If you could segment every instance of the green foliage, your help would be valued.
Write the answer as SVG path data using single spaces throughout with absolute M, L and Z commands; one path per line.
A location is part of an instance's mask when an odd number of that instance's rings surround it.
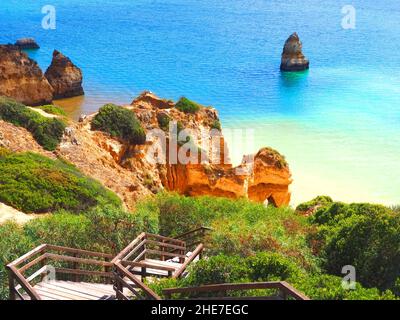
M 211 125 L 211 129 L 216 129 L 220 131 L 221 131 L 221 124 L 219 120 L 214 120 Z
M 329 206 L 318 210 L 311 221 L 318 226 L 318 231 L 314 237 L 320 242 L 321 250 L 320 255 L 325 261 L 323 265 L 326 271 L 332 274 L 340 274 L 342 266 L 353 265 L 357 271 L 357 280 L 367 287 L 376 287 L 382 290 L 395 287 L 395 283 L 400 274 L 398 267 L 400 263 L 400 215 L 383 206 L 367 204 L 352 204 L 334 203 Z
M 195 102 L 194 102 L 190 100 L 185 97 L 183 97 L 176 103 L 175 107 L 180 111 L 189 114 L 194 114 L 198 112 L 201 108 L 201 106 Z
M 145 143 L 146 139 L 146 134 L 139 121 L 133 112 L 122 107 L 112 104 L 107 104 L 101 108 L 92 121 L 91 125 L 93 130 L 100 130 L 109 133 L 112 137 L 116 137 L 131 143 L 140 145 Z
M 45 105 L 36 107 L 44 111 L 49 114 L 61 116 L 67 116 L 66 112 L 61 108 L 57 106 L 53 105 Z
M 332 203 L 334 201 L 328 196 L 318 196 L 312 200 L 301 204 L 297 206 L 296 211 L 301 212 L 306 212 L 312 209 L 321 207 L 325 207 Z
M 19 103 L 11 99 L 0 97 L 0 119 L 11 123 L 17 126 L 23 127 L 30 131 L 35 139 L 44 149 L 52 151 L 56 149 L 62 138 L 66 125 L 62 120 L 55 118 L 47 118 Z
M 306 219 L 297 215 L 289 208 L 278 208 L 270 207 L 244 200 L 232 200 L 224 198 L 208 197 L 185 197 L 169 193 L 161 193 L 152 201 L 152 210 L 156 210 L 159 216 L 161 234 L 175 236 L 201 226 L 208 226 L 214 229 L 205 240 L 209 254 L 216 255 L 222 253 L 249 256 L 261 251 L 278 251 L 297 260 L 308 269 L 316 268 L 316 263 L 307 244 L 307 228 Z
M 0 201 L 26 213 L 42 213 L 54 211 L 60 209 L 66 209 L 75 212 L 83 211 L 102 203 L 110 203 L 117 206 L 120 205 L 120 199 L 114 194 L 106 189 L 98 182 L 81 174 L 74 166 L 65 162 L 58 160 L 52 160 L 37 154 L 29 153 L 11 153 L 0 155 Z
M 162 112 L 157 114 L 157 120 L 159 125 L 161 129 L 165 131 L 169 131 L 169 124 L 171 120 L 171 119 L 166 113 L 162 113 Z

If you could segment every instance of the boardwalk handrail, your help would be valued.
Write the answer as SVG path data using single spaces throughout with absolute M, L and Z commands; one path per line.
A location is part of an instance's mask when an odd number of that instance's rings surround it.
M 49 268 L 45 266 L 50 261 L 66 262 L 70 265 L 68 268 L 63 266 L 54 266 L 55 275 L 60 275 L 72 277 L 71 281 L 78 281 L 79 277 L 85 276 L 88 277 L 97 277 L 112 278 L 112 273 L 111 271 L 112 263 L 108 261 L 114 257 L 110 254 L 96 252 L 85 250 L 45 244 L 35 248 L 21 257 L 8 264 L 7 267 L 9 279 L 9 299 L 14 301 L 17 297 L 22 300 L 26 300 L 27 296 L 32 300 L 40 300 L 41 298 L 35 290 L 32 282 L 39 278 L 41 279 L 49 273 Z M 87 270 L 82 268 L 81 265 L 85 265 L 98 270 Z M 31 275 L 27 275 L 27 271 L 35 268 L 36 268 Z M 25 295 L 19 291 L 24 290 Z
M 177 268 L 162 266 L 144 261 L 145 260 L 150 257 L 162 261 L 168 260 L 172 262 L 176 262 L 179 267 L 178 262 L 187 266 L 186 259 L 187 250 L 186 243 L 181 240 L 158 235 L 149 233 L 142 233 L 134 240 L 113 259 L 112 263 L 119 262 L 123 268 L 135 275 L 141 275 L 142 279 L 148 276 L 163 276 L 172 277 Z M 192 254 L 187 260 L 193 261 Z M 167 273 L 161 273 L 157 271 L 167 271 Z M 177 277 L 183 273 L 182 270 Z M 171 260 L 175 258 L 178 261 Z
M 188 248 L 190 248 L 194 247 L 203 242 L 203 240 L 207 232 L 212 231 L 213 229 L 209 227 L 203 226 L 197 228 L 181 234 L 180 234 L 174 238 L 177 239 L 185 241 Z
M 203 244 L 199 244 L 195 250 L 193 252 L 178 270 L 173 274 L 173 278 L 177 279 L 177 278 L 181 277 L 181 276 L 187 268 L 190 263 L 192 263 L 198 256 L 201 260 L 201 255 L 203 251 L 204 247 Z
M 119 260 L 114 262 L 114 272 L 115 280 L 114 289 L 116 292 L 116 296 L 118 300 L 128 300 L 129 298 L 124 292 L 124 288 L 128 289 L 133 295 L 140 299 L 147 298 L 151 300 L 161 300 L 161 298 L 141 281 L 125 267 L 120 263 L 123 262 Z M 135 288 L 124 279 L 127 278 L 137 287 Z M 145 298 L 136 290 L 137 288 L 143 291 Z
M 209 292 L 215 292 L 224 293 L 226 296 L 227 291 L 240 291 L 260 289 L 275 289 L 279 290 L 281 299 L 286 300 L 289 296 L 297 300 L 310 300 L 309 298 L 297 290 L 285 281 L 276 281 L 274 282 L 257 282 L 253 283 L 219 284 L 207 285 L 196 287 L 172 288 L 168 289 L 164 289 L 163 292 L 167 299 L 171 299 L 172 294 L 189 294 Z M 234 299 L 234 297 L 230 297 L 224 296 L 225 297 L 218 296 L 218 299 L 225 300 Z M 251 299 L 258 298 L 267 300 L 273 297 L 246 297 Z M 210 299 L 208 296 L 206 299 Z M 241 296 L 240 299 L 244 299 Z

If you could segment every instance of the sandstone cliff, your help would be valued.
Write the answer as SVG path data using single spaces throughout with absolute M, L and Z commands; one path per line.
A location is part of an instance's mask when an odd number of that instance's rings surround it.
M 31 59 L 17 47 L 9 45 L 0 45 L 0 97 L 1 95 L 13 98 L 19 102 L 29 105 L 36 105 L 47 104 L 51 102 L 53 97 L 53 89 L 43 74 L 41 70 L 35 61 Z
M 51 64 L 45 73 L 45 76 L 53 88 L 54 90 L 54 99 L 59 99 L 83 95 L 84 93 L 82 86 L 82 73 L 80 69 L 72 63 L 72 61 L 61 53 L 56 50 L 53 53 L 53 58 Z
M 283 50 L 280 69 L 283 71 L 300 71 L 305 70 L 309 68 L 309 61 L 304 55 L 302 51 L 302 44 L 297 33 L 293 33 L 286 41 Z
M 71 162 L 85 174 L 98 180 L 121 197 L 127 208 L 133 209 L 137 200 L 156 193 L 164 189 L 191 196 L 208 195 L 236 198 L 244 198 L 263 203 L 267 201 L 276 206 L 288 205 L 290 200 L 289 186 L 292 182 L 289 168 L 283 157 L 277 152 L 268 148 L 263 148 L 254 157 L 246 156 L 242 164 L 235 168 L 229 161 L 229 153 L 222 134 L 217 130 L 213 136 L 200 134 L 214 128 L 219 121 L 217 110 L 209 107 L 203 107 L 195 114 L 184 113 L 175 108 L 172 101 L 159 98 L 150 92 L 144 92 L 129 105 L 124 107 L 135 113 L 147 133 L 154 129 L 166 133 L 166 163 L 156 163 L 149 160 L 148 156 L 151 150 L 157 149 L 159 142 L 156 137 L 150 137 L 145 145 L 131 145 L 98 131 L 91 130 L 91 121 L 95 115 L 88 116 L 70 124 L 65 133 L 61 144 L 51 156 L 61 157 Z M 195 149 L 201 149 L 211 139 L 210 148 L 202 151 L 202 157 L 196 155 L 201 162 L 196 164 L 170 163 L 169 147 L 173 142 L 170 132 L 164 122 L 159 119 L 167 117 L 171 124 L 178 123 L 183 127 L 190 129 Z M 47 153 L 33 142 L 30 133 L 7 123 L 0 122 L 0 132 L 3 132 L 3 142 L 16 151 L 35 151 L 43 154 Z M 185 148 L 185 144 L 176 144 L 179 153 Z M 29 141 L 26 143 L 20 142 L 19 139 Z

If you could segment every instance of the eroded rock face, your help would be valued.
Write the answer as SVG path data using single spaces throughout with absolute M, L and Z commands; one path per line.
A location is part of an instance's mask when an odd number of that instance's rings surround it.
M 54 99 L 59 99 L 66 98 L 83 95 L 84 91 L 82 85 L 83 78 L 81 70 L 76 66 L 72 62 L 69 58 L 65 56 L 61 53 L 56 50 L 53 53 L 53 58 L 51 64 L 45 73 L 45 76 L 53 88 L 54 90 Z
M 21 49 L 38 49 L 40 48 L 36 41 L 32 38 L 23 38 L 16 41 L 15 46 L 19 47 Z
M 141 95 L 130 105 L 124 107 L 135 113 L 148 134 L 153 128 L 166 134 L 166 163 L 158 163 L 149 160 L 148 155 L 160 142 L 155 138 L 150 137 L 144 146 L 126 144 L 102 132 L 91 130 L 91 121 L 95 115 L 90 115 L 78 122 L 70 123 L 62 142 L 53 154 L 61 157 L 72 163 L 85 174 L 94 178 L 120 196 L 127 208 L 132 210 L 139 199 L 152 195 L 163 189 L 174 191 L 184 195 L 195 196 L 208 195 L 235 199 L 244 198 L 263 203 L 267 201 L 276 206 L 288 205 L 290 200 L 289 186 L 292 182 L 289 168 L 283 157 L 276 151 L 269 148 L 263 148 L 254 156 L 245 156 L 242 165 L 233 167 L 229 159 L 229 152 L 223 136 L 218 130 L 214 136 L 200 134 L 214 128 L 215 121 L 219 121 L 216 109 L 203 107 L 195 114 L 185 114 L 174 107 L 166 108 L 167 101 L 147 93 Z M 211 148 L 205 150 L 198 164 L 171 163 L 170 145 L 174 142 L 168 129 L 159 127 L 159 113 L 168 116 L 171 121 L 181 122 L 182 127 L 191 130 L 195 149 L 199 148 L 203 142 L 210 142 Z M 0 121 L 0 130 L 3 134 L 3 143 L 24 146 L 14 150 L 29 151 L 29 144 L 34 142 L 29 132 Z M 176 144 L 178 152 L 184 150 L 185 145 Z M 26 143 L 18 142 L 13 136 L 28 142 Z M 42 153 L 40 146 L 36 148 Z
M 293 33 L 286 41 L 283 50 L 280 69 L 283 71 L 301 71 L 309 69 L 309 61 L 302 52 L 302 44 L 297 33 Z
M 6 45 L 0 45 L 0 95 L 15 99 L 17 101 L 31 106 L 40 105 L 51 103 L 53 96 L 53 89 L 43 74 L 37 63 L 31 59 L 16 46 Z

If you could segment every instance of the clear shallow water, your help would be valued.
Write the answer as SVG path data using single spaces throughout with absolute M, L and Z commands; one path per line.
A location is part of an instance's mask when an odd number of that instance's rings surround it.
M 228 134 L 234 161 L 240 161 L 242 154 L 253 152 L 261 146 L 271 146 L 285 154 L 293 172 L 293 204 L 309 199 L 319 194 L 328 194 L 336 199 L 346 201 L 366 201 L 390 204 L 400 203 L 400 19 L 400 5 L 398 0 L 386 0 L 378 2 L 370 0 L 352 1 L 357 11 L 357 30 L 345 30 L 341 28 L 341 8 L 348 2 L 335 0 L 277 1 L 145 0 L 96 1 L 92 0 L 51 0 L 57 11 L 57 29 L 51 32 L 41 29 L 41 9 L 48 1 L 30 1 L 2 0 L 0 6 L 0 42 L 13 42 L 19 37 L 34 36 L 41 46 L 41 50 L 29 53 L 45 69 L 50 63 L 52 50 L 56 48 L 70 57 L 84 71 L 86 98 L 73 100 L 75 114 L 93 112 L 106 102 L 127 103 L 143 90 L 148 89 L 163 97 L 177 99 L 183 94 L 206 105 L 212 105 L 219 110 L 224 128 L 254 128 L 255 143 L 240 142 Z M 304 52 L 312 62 L 310 71 L 297 74 L 283 74 L 279 72 L 280 56 L 284 40 L 294 31 L 298 32 L 303 42 Z

